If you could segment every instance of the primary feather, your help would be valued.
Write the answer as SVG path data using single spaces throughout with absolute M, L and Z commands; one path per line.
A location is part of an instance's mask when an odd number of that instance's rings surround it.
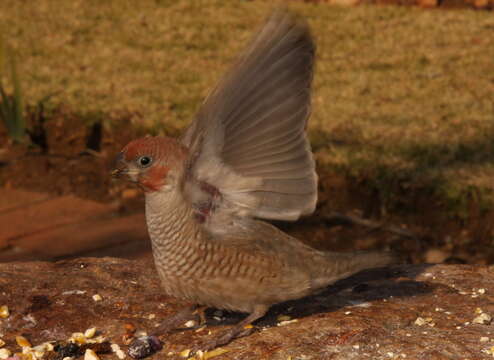
M 214 231 L 214 216 L 244 216 L 284 220 L 296 220 L 299 216 L 313 213 L 317 199 L 317 177 L 310 146 L 305 133 L 306 124 L 310 111 L 310 96 L 315 48 L 307 24 L 286 11 L 279 10 L 269 18 L 268 22 L 258 33 L 248 48 L 205 101 L 196 118 L 182 138 L 182 143 L 190 149 L 184 196 L 198 208 L 207 203 L 214 210 L 208 213 L 210 230 Z M 215 188 L 214 192 L 203 191 L 206 183 L 208 189 Z

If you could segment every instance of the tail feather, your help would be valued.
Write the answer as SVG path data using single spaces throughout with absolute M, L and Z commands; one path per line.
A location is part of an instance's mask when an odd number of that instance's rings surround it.
M 397 262 L 396 256 L 390 252 L 366 251 L 356 251 L 358 252 L 342 253 L 324 253 L 324 266 L 319 266 L 315 269 L 312 284 L 312 288 L 315 289 L 327 286 L 339 280 L 350 276 L 363 270 L 388 266 Z

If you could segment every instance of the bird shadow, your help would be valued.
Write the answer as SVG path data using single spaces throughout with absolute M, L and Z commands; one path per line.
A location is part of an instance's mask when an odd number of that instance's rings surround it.
M 270 327 L 275 326 L 280 322 L 279 315 L 287 316 L 291 319 L 298 319 L 322 313 L 334 312 L 342 308 L 395 297 L 409 297 L 431 293 L 435 286 L 425 282 L 414 280 L 414 278 L 433 265 L 427 264 L 421 265 L 406 265 L 375 269 L 363 271 L 335 283 L 323 289 L 317 293 L 300 299 L 288 301 L 272 306 L 264 317 L 255 322 L 255 326 Z M 243 319 L 246 315 L 242 313 L 221 311 L 221 317 L 216 309 L 210 308 L 205 311 L 207 326 L 232 325 Z

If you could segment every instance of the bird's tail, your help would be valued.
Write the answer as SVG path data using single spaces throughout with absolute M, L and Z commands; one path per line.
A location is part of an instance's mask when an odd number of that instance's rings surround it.
M 392 252 L 364 251 L 355 251 L 357 252 L 339 253 L 329 252 L 324 254 L 325 266 L 318 266 L 312 283 L 313 288 L 320 288 L 331 284 L 338 280 L 348 277 L 363 270 L 368 269 L 383 267 L 390 265 L 397 262 L 397 258 Z

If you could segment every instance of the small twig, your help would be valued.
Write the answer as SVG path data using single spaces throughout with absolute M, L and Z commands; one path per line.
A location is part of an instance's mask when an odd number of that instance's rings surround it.
M 381 230 L 389 232 L 400 236 L 409 238 L 417 240 L 418 236 L 412 232 L 392 225 L 388 225 L 361 218 L 356 216 L 351 215 L 347 215 L 335 212 L 333 212 L 328 215 L 322 217 L 322 220 L 328 224 L 337 225 L 358 225 L 363 226 L 369 228 L 373 230 Z

